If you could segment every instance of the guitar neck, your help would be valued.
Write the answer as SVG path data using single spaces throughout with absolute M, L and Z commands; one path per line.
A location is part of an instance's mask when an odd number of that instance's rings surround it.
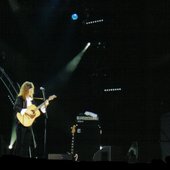
M 74 155 L 74 135 L 72 135 L 71 150 L 71 154 Z
M 44 105 L 45 105 L 45 102 L 49 100 L 48 99 L 46 100 L 35 109 L 38 110 Z
M 54 95 L 51 96 L 47 99 L 41 104 L 38 106 L 37 106 L 36 110 L 40 109 L 43 105 L 45 105 L 46 102 L 54 99 L 55 98 L 57 97 Z

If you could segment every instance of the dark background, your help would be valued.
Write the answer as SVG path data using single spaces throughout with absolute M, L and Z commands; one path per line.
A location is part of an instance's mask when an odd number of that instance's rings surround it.
M 65 153 L 70 152 L 71 142 L 71 131 L 70 127 L 75 123 L 77 115 L 87 110 L 98 114 L 103 132 L 101 139 L 101 145 L 106 145 L 117 146 L 124 149 L 126 152 L 133 141 L 137 141 L 139 145 L 139 155 L 141 160 L 147 160 L 160 157 L 159 144 L 159 119 L 162 111 L 160 105 L 163 97 L 168 96 L 169 82 L 169 44 L 168 38 L 169 32 L 169 21 L 170 15 L 168 11 L 170 7 L 168 1 L 154 2 L 154 4 L 146 1 L 130 1 L 124 2 L 113 0 L 99 1 L 83 0 L 64 1 L 44 0 L 33 0 L 15 1 L 18 8 L 14 8 L 10 2 L 6 0 L 1 0 L 0 5 L 0 64 L 18 89 L 17 84 L 21 84 L 27 80 L 34 82 L 36 90 L 35 96 L 42 97 L 39 87 L 42 86 L 46 88 L 46 97 L 55 94 L 59 97 L 52 101 L 48 109 L 47 134 L 47 153 Z M 12 105 L 8 98 L 8 92 L 1 81 L 0 86 L 0 134 L 7 145 L 9 144 L 11 133 L 13 116 Z M 87 42 L 91 42 L 91 45 L 85 53 L 77 68 L 71 75 L 67 81 L 63 82 L 61 77 L 58 76 L 63 68 L 84 48 Z M 44 116 L 38 118 L 34 126 L 38 144 L 38 153 L 41 157 L 43 150 Z M 96 20 L 101 18 L 104 22 L 88 25 L 85 24 L 86 21 Z M 79 14 L 79 18 L 75 21 L 71 20 L 71 14 L 75 11 Z M 103 92 L 108 88 L 121 88 L 121 91 Z

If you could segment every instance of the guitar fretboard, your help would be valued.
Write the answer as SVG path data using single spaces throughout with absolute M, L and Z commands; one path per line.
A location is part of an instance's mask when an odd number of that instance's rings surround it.
M 74 155 L 74 135 L 72 135 L 71 148 L 71 154 Z

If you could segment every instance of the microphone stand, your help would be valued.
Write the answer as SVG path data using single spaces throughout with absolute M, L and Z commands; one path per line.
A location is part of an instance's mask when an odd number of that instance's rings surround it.
M 45 159 L 46 157 L 46 142 L 47 132 L 46 134 L 47 130 L 47 121 L 48 117 L 47 110 L 45 107 L 45 116 L 44 129 L 44 153 L 43 154 Z M 42 92 L 44 103 L 46 99 L 45 94 L 45 89 L 42 89 Z

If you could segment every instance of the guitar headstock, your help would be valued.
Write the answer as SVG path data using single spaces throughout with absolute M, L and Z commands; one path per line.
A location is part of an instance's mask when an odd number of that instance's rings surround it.
M 49 101 L 54 99 L 58 97 L 55 95 L 51 95 L 48 99 Z

